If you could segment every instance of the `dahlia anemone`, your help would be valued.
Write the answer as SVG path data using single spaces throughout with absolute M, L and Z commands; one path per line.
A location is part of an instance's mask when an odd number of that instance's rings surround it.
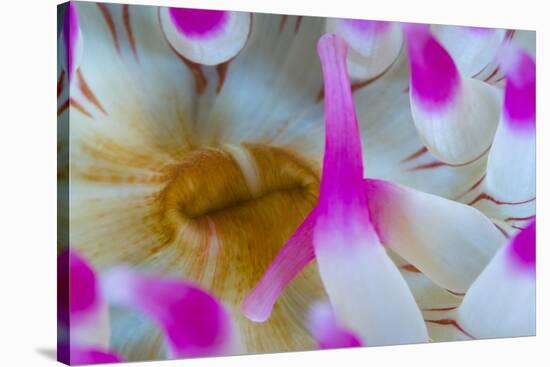
M 478 337 L 532 334 L 533 277 L 513 283 L 526 297 L 509 308 L 529 307 L 521 327 L 512 326 L 499 333 L 491 322 L 477 329 L 469 325 L 487 312 L 482 299 L 496 283 L 510 279 L 501 258 L 507 242 L 534 217 L 534 65 L 530 32 L 472 31 L 477 42 L 467 42 L 468 54 L 457 55 L 463 31 L 445 27 L 201 10 L 71 2 L 66 10 L 61 29 L 58 93 L 60 189 L 68 192 L 60 202 L 60 220 L 70 228 L 70 236 L 60 239 L 62 249 L 68 244 L 86 259 L 101 279 L 102 315 L 109 338 L 70 341 L 86 356 L 111 356 L 131 361 L 188 356 L 309 350 L 320 347 L 369 346 Z M 180 354 L 170 329 L 189 330 L 195 321 L 177 317 L 177 325 L 166 325 L 166 305 L 176 297 L 166 290 L 176 286 L 199 288 L 225 310 L 242 349 L 212 349 Z M 502 162 L 510 162 L 518 181 L 529 183 L 529 189 L 510 183 Z M 515 157 L 501 145 L 520 139 L 517 148 L 528 160 Z M 139 297 L 141 286 L 152 290 L 150 300 Z

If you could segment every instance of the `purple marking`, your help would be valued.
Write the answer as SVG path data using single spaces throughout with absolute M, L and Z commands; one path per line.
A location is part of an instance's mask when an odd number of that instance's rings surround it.
M 127 268 L 121 268 L 106 274 L 103 280 L 107 285 L 105 289 L 107 297 L 112 304 L 131 308 L 145 313 L 159 323 L 164 332 L 169 352 L 172 357 L 192 357 L 214 355 L 222 353 L 231 335 L 231 321 L 228 313 L 222 304 L 216 300 L 213 296 L 191 284 L 174 279 L 146 275 L 142 275 Z
M 229 12 L 225 11 L 195 9 L 175 8 L 169 8 L 169 14 L 172 21 L 177 30 L 190 38 L 207 38 L 216 33 L 224 27 L 228 21 L 229 17 Z
M 78 313 L 87 311 L 95 305 L 99 296 L 98 291 L 96 276 L 90 264 L 88 264 L 86 260 L 79 256 L 74 251 L 70 251 L 69 265 L 70 269 L 70 286 L 69 284 L 70 292 L 70 312 L 72 317 L 78 315 Z
M 359 338 L 355 334 L 341 326 L 336 319 L 334 312 L 329 304 L 315 304 L 309 314 L 309 327 L 318 344 L 321 349 L 357 347 L 363 346 Z
M 527 53 L 520 49 L 516 49 L 512 51 L 503 54 L 510 59 L 501 61 L 506 74 L 506 83 L 503 108 L 505 119 L 509 126 L 515 130 L 524 131 L 534 131 L 536 118 L 536 67 L 535 63 Z
M 164 318 L 163 322 L 173 344 L 179 346 L 184 346 L 193 345 L 198 348 L 205 348 L 214 345 L 218 342 L 220 331 L 223 327 L 222 315 L 220 311 L 220 306 L 214 299 L 203 292 L 193 288 L 189 288 L 181 300 L 175 302 L 165 295 L 159 294 L 160 299 L 167 301 L 160 304 L 164 306 L 170 307 L 170 313 L 159 313 L 160 319 Z M 186 328 L 181 328 L 183 324 Z
M 63 31 L 63 40 L 65 44 L 66 56 L 66 60 L 68 79 L 70 81 L 74 72 L 74 68 L 76 45 L 78 41 L 79 33 L 79 23 L 78 16 L 75 5 L 71 2 L 69 2 L 66 10 L 64 15 L 63 26 L 62 33 Z
M 94 348 L 79 347 L 71 345 L 69 349 L 70 349 L 70 363 L 73 365 L 81 365 L 98 364 L 111 363 L 124 362 L 126 361 L 114 353 L 110 351 L 106 351 Z
M 57 260 L 57 288 L 58 322 L 66 326 L 70 326 L 70 291 L 69 287 L 70 277 L 70 250 L 65 250 L 59 254 Z
M 536 259 L 536 218 L 524 229 L 517 234 L 511 241 L 508 248 L 510 258 L 517 264 L 526 269 L 531 271 L 535 271 Z
M 174 303 L 171 310 L 171 315 L 166 314 L 167 319 L 164 322 L 174 345 L 185 345 L 192 344 L 200 348 L 205 348 L 217 343 L 223 323 L 219 304 L 211 297 L 205 296 L 204 292 L 194 289 L 189 289 L 186 294 L 185 301 Z M 182 325 L 191 330 L 193 330 L 192 334 L 180 332 Z
M 420 104 L 424 110 L 430 111 L 439 110 L 446 107 L 454 101 L 461 82 L 459 73 L 451 57 L 432 35 L 427 25 L 420 25 L 406 24 L 404 28 L 411 71 L 411 92 L 414 100 Z
M 375 35 L 384 32 L 390 28 L 390 22 L 381 21 L 361 20 L 345 19 L 340 20 L 344 26 L 355 32 L 362 33 L 367 35 L 371 34 Z
M 171 347 L 171 353 L 175 356 L 201 356 L 217 354 L 221 352 L 220 348 L 228 336 L 228 321 L 221 304 L 217 302 L 214 298 L 205 292 L 182 282 L 168 279 L 144 278 L 137 280 L 136 296 L 141 298 L 135 305 L 157 319 L 162 325 Z

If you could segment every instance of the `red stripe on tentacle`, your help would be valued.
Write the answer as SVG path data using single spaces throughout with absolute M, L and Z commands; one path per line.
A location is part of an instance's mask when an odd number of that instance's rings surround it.
M 62 106 L 58 108 L 57 115 L 58 116 L 60 116 L 63 112 L 69 108 L 70 104 L 70 102 L 68 98 L 62 105 Z
M 129 5 L 123 5 L 123 20 L 128 39 L 133 53 L 136 59 L 138 59 L 136 44 L 133 33 L 132 28 L 130 16 Z
M 218 82 L 216 90 L 216 93 L 220 93 L 225 81 L 229 67 L 230 63 L 232 59 L 216 66 L 216 70 L 218 77 Z
M 202 95 L 206 89 L 207 81 L 203 71 L 201 65 L 195 63 L 188 60 L 173 49 L 173 50 L 178 56 L 183 63 L 189 68 L 193 75 L 195 80 L 195 87 L 197 95 Z
M 318 103 L 319 103 L 323 100 L 324 96 L 324 87 L 321 87 L 321 88 L 316 98 L 315 102 Z
M 503 76 L 491 82 L 493 84 L 495 84 L 505 79 L 505 76 Z
M 479 202 L 483 200 L 487 200 L 492 202 L 498 205 L 519 205 L 528 203 L 533 201 L 537 198 L 532 198 L 524 201 L 516 202 L 510 202 L 500 201 L 485 193 L 480 193 L 475 199 L 471 201 L 468 205 L 474 205 Z
M 108 114 L 89 86 L 85 80 L 83 75 L 81 69 L 77 69 L 77 75 L 79 87 L 85 98 L 100 110 L 106 115 Z
M 503 228 L 499 225 L 497 223 L 493 223 L 496 228 L 503 234 L 506 239 L 510 238 L 510 236 L 508 232 L 503 229 L 505 228 Z
M 281 18 L 279 24 L 279 30 L 278 28 L 279 33 L 282 33 L 288 21 L 289 16 L 287 15 L 281 15 Z M 296 20 L 294 28 L 294 32 L 297 33 L 299 32 L 301 25 L 303 16 L 295 16 Z
M 488 82 L 499 72 L 500 68 L 501 67 L 497 66 L 490 75 L 483 80 L 484 82 Z
M 535 218 L 537 216 L 535 215 L 530 215 L 532 216 L 522 217 L 509 217 L 505 219 L 506 222 L 515 221 L 529 221 Z
M 351 86 L 352 92 L 353 92 L 357 91 L 368 86 L 386 74 L 392 67 L 395 63 L 395 61 L 391 64 L 379 74 L 375 76 L 364 81 L 354 83 L 353 82 Z
M 465 295 L 465 293 L 458 292 L 452 291 L 448 289 L 446 289 L 446 291 L 453 295 L 460 297 L 466 296 Z
M 66 71 L 62 70 L 59 77 L 57 84 L 57 97 L 59 98 L 61 95 L 63 91 L 64 85 L 65 72 Z
M 79 102 L 72 98 L 70 98 L 69 103 L 70 101 L 70 105 L 83 114 L 91 118 L 93 118 L 93 115 L 84 108 Z
M 431 169 L 436 168 L 443 166 L 449 166 L 446 163 L 437 161 L 433 161 L 425 164 L 418 165 L 409 169 L 409 171 L 415 171 Z
M 288 20 L 288 15 L 282 15 L 281 18 L 279 25 L 279 33 L 281 33 L 283 31 L 286 24 Z
M 420 149 L 414 152 L 408 156 L 401 160 L 401 163 L 404 163 L 415 159 L 419 157 L 428 152 L 428 150 L 425 146 Z
M 453 200 L 457 201 L 462 198 L 476 189 L 481 185 L 484 180 L 486 176 L 486 174 L 484 174 L 481 178 L 472 185 L 468 190 L 454 198 Z
M 430 323 L 442 325 L 450 325 L 454 327 L 462 333 L 468 337 L 472 339 L 476 339 L 472 335 L 465 331 L 459 323 L 455 320 L 450 318 L 445 318 L 447 319 L 431 320 L 425 320 L 425 322 Z
M 298 16 L 295 24 L 295 28 L 294 29 L 295 33 L 298 33 L 300 29 L 303 18 L 302 16 Z
M 450 311 L 455 309 L 459 307 L 457 306 L 451 306 L 453 307 L 449 307 L 433 308 L 423 309 L 423 311 L 433 311 L 437 312 Z
M 473 74 L 472 78 L 477 78 L 479 76 L 488 68 L 489 64 L 486 65 L 478 72 L 474 75 Z
M 411 272 L 417 273 L 421 273 L 421 271 L 413 265 L 411 264 L 407 264 L 399 267 L 400 269 Z
M 486 150 L 482 152 L 479 156 L 467 162 L 459 164 L 451 164 L 438 161 L 435 161 L 415 166 L 409 169 L 409 171 L 414 171 L 423 170 L 441 167 L 443 166 L 454 167 L 462 167 L 470 164 L 480 159 L 488 153 L 491 147 L 490 145 Z
M 523 230 L 527 228 L 525 227 L 523 227 L 515 225 L 511 225 L 511 227 L 518 230 Z
M 120 48 L 117 34 L 115 24 L 108 8 L 106 4 L 98 3 L 97 4 L 97 5 L 104 18 L 112 37 L 114 45 L 118 52 L 120 52 Z

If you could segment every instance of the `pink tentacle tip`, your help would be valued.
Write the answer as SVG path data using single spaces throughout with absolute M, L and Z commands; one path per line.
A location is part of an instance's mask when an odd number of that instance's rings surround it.
M 161 325 L 165 335 L 169 353 L 172 357 L 189 357 L 225 354 L 233 341 L 233 328 L 232 321 L 228 312 L 225 308 L 214 296 L 192 284 L 175 279 L 142 274 L 125 267 L 118 267 L 110 270 L 104 274 L 102 279 L 107 299 L 113 304 L 130 308 L 143 312 Z
M 345 41 L 337 35 L 333 34 L 324 34 L 319 40 L 317 45 L 317 49 L 318 53 L 321 58 L 321 62 L 330 58 L 334 61 L 341 61 L 345 59 L 347 52 L 347 45 Z
M 191 38 L 204 38 L 222 29 L 226 24 L 229 17 L 229 12 L 225 11 L 181 8 L 169 8 L 169 12 L 171 20 L 179 31 L 180 32 Z
M 258 295 L 253 291 L 247 295 L 241 304 L 240 309 L 244 316 L 248 319 L 254 322 L 260 323 L 264 322 L 268 319 L 271 314 L 274 305 L 270 302 L 263 301 L 262 296 Z
M 508 79 L 512 81 L 519 86 L 522 86 L 535 81 L 536 75 L 536 71 L 535 62 L 527 52 L 518 46 L 511 42 L 505 42 L 499 49 L 497 55 L 497 60 L 500 66 L 506 75 Z
M 509 255 L 512 260 L 523 269 L 525 269 L 534 273 L 536 265 L 536 218 L 524 229 L 519 232 L 511 241 L 509 245 Z
M 75 251 L 67 249 L 58 256 L 58 285 L 60 288 L 60 310 L 61 321 L 68 321 L 69 314 L 73 324 L 85 319 L 91 314 L 95 314 L 98 310 L 103 300 L 95 271 L 92 266 L 87 260 Z
M 500 65 L 506 76 L 506 82 L 503 111 L 506 123 L 516 131 L 523 131 L 534 132 L 536 116 L 536 67 L 535 62 L 528 53 L 510 42 L 503 44 L 499 50 L 497 57 Z
M 453 102 L 459 88 L 461 81 L 460 75 L 456 66 L 451 56 L 432 34 L 428 25 L 418 24 L 404 24 L 403 27 L 406 39 L 407 50 L 411 72 L 411 94 L 415 101 L 419 103 L 425 111 L 440 110 L 446 107 Z
M 309 327 L 320 348 L 323 349 L 337 348 L 358 347 L 363 346 L 359 338 L 353 333 L 340 326 L 330 305 L 322 303 L 320 303 L 313 305 L 308 316 L 308 321 Z
M 99 295 L 98 289 L 96 281 L 96 276 L 92 268 L 83 257 L 82 258 L 75 253 L 71 251 L 70 262 L 70 274 L 71 278 L 70 283 L 71 307 L 71 313 L 82 311 L 93 305 Z

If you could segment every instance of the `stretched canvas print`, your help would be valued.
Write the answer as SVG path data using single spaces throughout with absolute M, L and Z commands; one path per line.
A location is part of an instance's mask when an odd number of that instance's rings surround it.
M 530 31 L 405 23 L 71 1 L 58 7 L 59 54 L 57 71 L 58 161 L 58 359 L 70 365 L 392 345 L 535 335 L 535 33 Z

